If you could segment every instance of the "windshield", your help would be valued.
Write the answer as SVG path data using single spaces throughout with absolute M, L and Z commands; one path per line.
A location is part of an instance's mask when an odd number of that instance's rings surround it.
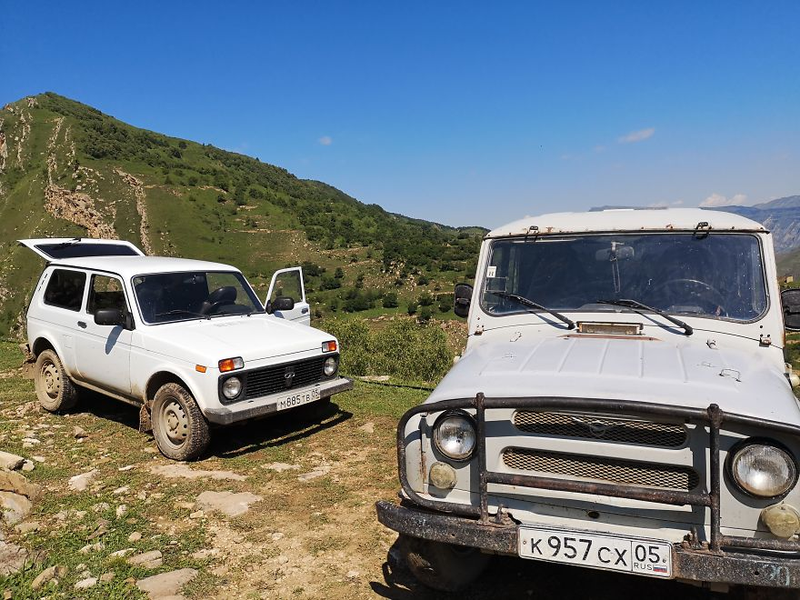
M 766 310 L 767 301 L 760 244 L 755 236 L 746 234 L 713 234 L 702 236 L 687 233 L 630 235 L 612 234 L 550 238 L 497 240 L 493 242 L 481 296 L 481 305 L 487 313 L 500 315 L 530 311 L 507 295 L 516 294 L 554 310 L 610 311 L 620 308 L 597 303 L 602 300 L 634 300 L 654 308 L 673 313 L 745 321 L 756 319 Z
M 241 273 L 235 272 L 179 272 L 156 274 L 140 275 L 133 278 L 133 286 L 142 317 L 146 323 L 162 323 L 226 315 L 237 315 L 263 312 L 263 308 Z

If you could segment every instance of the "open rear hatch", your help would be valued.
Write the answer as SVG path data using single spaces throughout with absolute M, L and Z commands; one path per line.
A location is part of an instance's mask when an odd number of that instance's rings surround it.
M 28 239 L 18 240 L 19 244 L 28 248 L 43 258 L 48 261 L 87 257 L 104 256 L 145 256 L 140 249 L 129 242 L 120 240 L 95 239 L 83 238 L 41 238 L 39 239 Z

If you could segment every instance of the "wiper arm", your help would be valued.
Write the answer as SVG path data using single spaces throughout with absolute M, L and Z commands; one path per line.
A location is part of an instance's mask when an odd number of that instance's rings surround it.
M 210 319 L 211 315 L 206 314 L 183 309 L 173 309 L 166 312 L 154 314 L 155 317 L 174 316 L 180 314 L 186 314 L 199 317 L 206 319 Z
M 487 291 L 487 293 L 512 300 L 524 306 L 532 308 L 546 312 L 566 324 L 570 330 L 575 328 L 575 322 L 564 315 L 547 307 L 533 301 L 523 296 L 517 294 L 505 292 Z
M 670 322 L 682 328 L 687 336 L 692 335 L 694 331 L 692 327 L 685 322 L 672 316 L 664 311 L 644 304 L 636 300 L 630 299 L 617 299 L 613 300 L 598 300 L 597 303 L 643 310 L 655 313 L 661 316 Z

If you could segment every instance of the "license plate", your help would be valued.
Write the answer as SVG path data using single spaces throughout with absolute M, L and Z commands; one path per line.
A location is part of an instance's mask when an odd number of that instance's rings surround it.
M 303 405 L 320 399 L 320 393 L 319 388 L 313 388 L 309 390 L 299 391 L 279 399 L 276 406 L 278 411 L 288 409 Z
M 581 532 L 575 532 L 538 528 L 520 527 L 519 532 L 519 555 L 524 558 L 562 563 L 601 569 L 627 572 L 635 574 L 666 578 L 672 577 L 672 545 L 668 542 L 632 539 L 628 538 L 586 534 Z

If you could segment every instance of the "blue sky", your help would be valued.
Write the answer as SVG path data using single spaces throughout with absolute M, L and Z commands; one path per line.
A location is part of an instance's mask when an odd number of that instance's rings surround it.
M 48 90 L 77 99 L 134 125 L 252 155 L 304 177 L 325 181 L 364 201 L 404 214 L 451 224 L 496 226 L 525 215 L 610 204 L 696 206 L 702 203 L 754 203 L 800 192 L 800 3 L 796 2 L 301 2 L 6 2 L 0 12 L 0 103 Z

